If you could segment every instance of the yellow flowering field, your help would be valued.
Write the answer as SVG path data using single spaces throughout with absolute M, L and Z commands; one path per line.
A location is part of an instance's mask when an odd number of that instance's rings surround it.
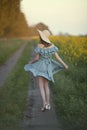
M 51 36 L 50 39 L 59 49 L 59 54 L 63 61 L 68 64 L 69 67 L 68 70 L 62 71 L 63 72 L 56 75 L 55 76 L 55 84 L 51 84 L 54 97 L 54 102 L 56 110 L 56 111 L 64 120 L 64 125 L 63 123 L 64 129 L 62 130 L 65 130 L 65 126 L 67 130 L 75 130 L 79 129 L 80 130 L 85 129 L 83 130 L 87 129 L 87 77 L 86 79 L 87 75 L 87 37 L 85 36 Z
M 79 36 L 51 36 L 51 38 L 50 38 L 53 43 L 57 46 L 58 46 L 59 50 L 59 53 L 64 54 L 62 55 L 66 56 L 67 60 L 70 62 L 72 62 L 76 65 L 78 61 L 82 61 L 83 59 L 87 64 L 87 37 Z

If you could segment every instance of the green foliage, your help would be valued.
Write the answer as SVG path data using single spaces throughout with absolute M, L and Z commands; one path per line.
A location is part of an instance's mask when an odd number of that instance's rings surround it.
M 83 62 L 85 61 L 84 60 L 80 62 L 82 63 L 77 63 L 77 66 L 71 63 L 68 63 L 69 67 L 69 69 L 63 71 L 58 74 L 55 75 L 55 84 L 51 84 L 54 98 L 55 106 L 57 114 L 60 115 L 61 119 L 63 123 L 64 128 L 62 129 L 67 130 L 78 130 L 76 129 L 82 130 L 82 129 L 86 130 L 87 128 L 87 77 L 87 64 Z
M 29 43 L 28 43 L 23 53 L 16 66 L 15 65 L 15 69 L 10 73 L 8 78 L 6 82 L 2 87 L 0 91 L 0 130 L 18 130 L 20 129 L 19 126 L 21 119 L 23 119 L 24 112 L 26 105 L 27 92 L 29 81 L 29 77 L 28 73 L 25 73 L 24 69 L 24 65 L 28 62 L 29 58 Z
M 4 63 L 11 55 L 12 54 L 21 46 L 23 42 L 21 40 L 17 40 L 15 39 L 13 40 L 4 40 L 0 41 L 0 65 Z

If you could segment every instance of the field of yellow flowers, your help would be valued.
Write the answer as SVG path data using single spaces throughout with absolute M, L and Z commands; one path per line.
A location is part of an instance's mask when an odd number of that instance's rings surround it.
M 51 84 L 52 88 L 55 106 L 57 114 L 65 121 L 63 121 L 64 125 L 64 130 L 78 130 L 76 129 L 82 130 L 82 129 L 86 130 L 87 128 L 87 37 L 83 36 L 51 36 L 50 39 L 59 49 L 59 52 L 58 52 L 61 58 L 67 63 L 69 67 L 68 70 L 65 70 L 59 73 L 54 76 L 55 80 L 55 84 Z
M 51 41 L 52 40 L 54 44 L 58 46 L 60 50 L 60 53 L 66 56 L 66 57 L 69 62 L 74 62 L 72 63 L 77 64 L 78 61 L 83 60 L 87 63 L 87 37 L 83 37 L 77 36 L 79 37 L 73 36 L 64 36 L 66 37 L 62 36 L 56 36 L 54 37 L 55 36 L 51 37 Z

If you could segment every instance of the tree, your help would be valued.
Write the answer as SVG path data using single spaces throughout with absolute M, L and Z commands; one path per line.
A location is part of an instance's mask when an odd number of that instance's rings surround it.
M 38 23 L 38 24 L 31 27 L 28 25 L 24 15 L 20 10 L 20 4 L 21 0 L 0 0 L 0 37 L 16 37 L 31 36 L 35 36 L 39 33 L 37 33 L 37 29 L 43 30 L 46 29 L 50 30 L 49 29 L 47 25 L 46 27 L 46 25 L 42 23 Z

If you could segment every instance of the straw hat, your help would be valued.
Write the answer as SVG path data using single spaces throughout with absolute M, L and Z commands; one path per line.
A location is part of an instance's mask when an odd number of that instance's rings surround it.
M 44 31 L 36 30 L 38 31 L 40 36 L 42 40 L 49 44 L 52 44 L 48 37 L 51 35 L 49 31 L 47 30 L 42 30 Z

